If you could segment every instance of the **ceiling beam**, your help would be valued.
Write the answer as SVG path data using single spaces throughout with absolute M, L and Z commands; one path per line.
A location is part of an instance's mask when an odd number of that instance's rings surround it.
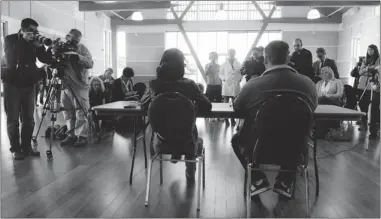
M 82 12 L 89 11 L 133 11 L 145 9 L 163 9 L 170 8 L 171 5 L 169 1 L 163 2 L 144 2 L 146 1 L 140 2 L 119 2 L 103 4 L 93 2 L 83 1 L 79 1 L 79 11 L 84 11 Z
M 342 6 L 346 7 L 365 6 L 376 6 L 380 5 L 380 1 L 375 0 L 371 1 L 350 1 L 352 0 L 344 1 L 319 1 L 315 0 L 317 1 L 275 1 L 272 3 L 278 6 L 303 6 L 322 7 L 342 7 Z
M 328 15 L 325 16 L 330 17 L 332 16 L 338 12 L 345 8 L 346 7 L 341 7 L 337 9 Z
M 267 19 L 266 22 L 271 23 L 281 23 L 300 24 L 338 24 L 342 23 L 342 19 L 341 16 L 333 16 L 331 17 L 322 17 L 318 19 L 310 20 L 306 18 L 294 17 L 296 18 L 291 17 L 283 18 L 275 18 Z

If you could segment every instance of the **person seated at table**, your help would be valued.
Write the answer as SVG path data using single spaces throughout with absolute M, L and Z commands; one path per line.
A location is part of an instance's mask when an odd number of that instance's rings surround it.
M 125 100 L 129 100 L 130 99 L 137 94 L 137 92 L 133 90 L 134 82 L 133 84 L 132 78 L 134 75 L 134 71 L 131 67 L 128 67 L 124 68 L 122 76 L 114 81 L 113 91 L 112 92 L 112 96 L 113 102 Z
M 318 103 L 322 105 L 331 105 L 342 106 L 343 104 L 342 100 L 344 89 L 343 85 L 340 79 L 336 79 L 333 71 L 330 67 L 326 66 L 321 69 L 321 78 L 323 79 L 316 83 L 316 87 L 318 95 Z M 340 121 L 317 121 L 316 128 L 317 126 L 316 133 L 317 137 L 321 137 L 326 136 L 324 137 L 329 138 L 336 133 L 340 131 L 341 123 Z
M 147 106 L 149 105 L 149 100 L 162 93 L 169 92 L 177 92 L 185 96 L 195 103 L 199 112 L 207 112 L 211 111 L 212 106 L 210 102 L 202 92 L 194 81 L 184 77 L 185 70 L 184 59 L 185 61 L 184 55 L 179 49 L 173 48 L 165 51 L 160 62 L 160 66 L 157 70 L 157 79 L 150 81 L 150 92 L 146 96 L 142 98 L 142 102 Z M 203 147 L 202 140 L 198 135 L 197 127 L 194 126 L 193 134 L 189 140 L 193 142 L 194 148 L 194 154 Z M 195 178 L 196 164 L 187 162 L 186 165 L 186 177 L 188 182 L 193 182 Z M 197 156 L 186 156 L 185 159 L 190 160 L 194 160 Z M 172 155 L 172 159 L 179 159 L 180 157 Z
M 287 94 L 294 94 L 305 99 L 314 111 L 317 106 L 317 92 L 314 83 L 307 76 L 300 74 L 294 69 L 287 65 L 289 52 L 289 46 L 286 42 L 280 41 L 271 41 L 265 49 L 265 62 L 267 70 L 259 77 L 249 80 L 243 87 L 241 91 L 236 97 L 233 103 L 234 110 L 237 114 L 242 115 L 247 118 L 239 132 L 232 137 L 232 146 L 235 153 L 244 168 L 246 169 L 246 159 L 250 157 L 253 152 L 254 146 L 256 141 L 256 137 L 252 130 L 252 118 L 249 118 L 249 115 L 255 115 L 260 105 L 265 101 L 275 96 L 283 93 L 287 90 Z M 294 173 L 290 172 L 282 172 L 278 174 L 274 187 L 274 191 L 290 198 L 294 187 Z M 270 185 L 263 172 L 257 171 L 252 171 L 252 179 L 251 194 L 252 198 L 257 195 L 270 189 Z M 289 166 L 283 165 L 282 170 L 296 170 L 297 164 Z M 292 145 L 283 145 L 289 147 L 292 151 Z
M 92 107 L 101 105 L 105 104 L 105 97 L 106 97 L 104 84 L 103 84 L 102 80 L 98 77 L 91 77 L 89 84 L 90 84 L 89 94 L 90 108 L 91 109 Z M 96 119 L 94 112 L 92 112 L 93 120 L 95 124 L 96 132 L 99 133 L 100 131 L 100 127 L 99 120 Z
M 99 76 L 99 77 L 102 81 L 104 85 L 105 89 L 106 101 L 106 103 L 108 103 L 112 101 L 112 92 L 115 79 L 112 77 L 113 73 L 113 69 L 111 68 L 107 68 L 104 73 L 104 74 Z

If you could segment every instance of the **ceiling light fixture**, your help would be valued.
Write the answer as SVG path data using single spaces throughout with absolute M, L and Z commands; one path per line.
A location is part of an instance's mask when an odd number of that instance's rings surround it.
M 216 14 L 216 19 L 219 20 L 226 20 L 227 15 L 225 9 L 224 11 L 224 7 L 223 3 L 220 3 L 219 8 L 219 9 Z
M 312 8 L 311 11 L 310 9 L 307 15 L 307 19 L 311 20 L 315 19 L 319 19 L 321 17 L 320 12 L 316 9 Z
M 141 12 L 139 11 L 137 11 L 133 13 L 131 17 L 131 20 L 138 21 L 142 21 L 143 20 L 143 16 Z

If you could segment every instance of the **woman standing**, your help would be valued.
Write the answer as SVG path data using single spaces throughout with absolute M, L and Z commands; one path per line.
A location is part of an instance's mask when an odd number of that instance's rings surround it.
M 371 99 L 371 92 L 372 88 L 371 83 L 372 76 L 375 72 L 378 65 L 380 65 L 379 52 L 378 47 L 372 44 L 368 48 L 366 57 L 363 63 L 360 68 L 359 72 L 359 76 L 358 93 L 360 99 L 359 102 L 359 106 L 361 111 L 367 114 L 367 115 L 362 117 L 361 123 L 360 131 L 365 131 L 368 129 L 368 114 L 369 106 Z
M 209 101 L 214 102 L 221 102 L 222 100 L 222 95 L 221 97 L 222 89 L 222 85 L 221 80 L 219 74 L 220 70 L 220 66 L 217 62 L 218 58 L 218 54 L 215 52 L 211 52 L 209 55 L 210 64 L 209 62 L 205 67 L 205 72 L 207 80 L 206 96 L 208 97 Z
M 228 52 L 228 58 L 222 66 L 221 66 L 219 74 L 222 81 L 222 96 L 224 96 L 224 103 L 228 103 L 230 99 L 233 101 L 235 96 L 240 92 L 240 82 L 242 78 L 242 75 L 240 74 L 241 64 L 238 60 L 235 59 L 236 51 L 233 49 L 229 49 Z M 234 119 L 232 118 L 231 117 L 231 122 L 233 126 L 236 124 Z M 225 121 L 228 126 L 229 122 L 227 118 Z

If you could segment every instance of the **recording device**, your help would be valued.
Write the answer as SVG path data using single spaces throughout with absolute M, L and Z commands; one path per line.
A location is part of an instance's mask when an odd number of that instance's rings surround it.
M 358 62 L 357 61 L 357 66 L 360 67 L 363 63 L 365 59 L 365 56 L 360 56 Z
M 34 36 L 34 39 L 41 44 L 46 45 L 44 46 L 50 47 L 52 45 L 53 41 L 49 38 L 43 36 L 38 33 L 37 32 Z
M 53 57 L 54 61 L 51 67 L 57 69 L 57 76 L 61 78 L 62 77 L 64 76 L 64 69 L 68 64 L 71 60 L 79 59 L 77 55 L 64 54 L 70 52 L 76 52 L 78 48 L 72 41 L 63 42 L 60 38 L 58 38 L 52 42 L 52 47 L 54 47 L 55 48 Z

